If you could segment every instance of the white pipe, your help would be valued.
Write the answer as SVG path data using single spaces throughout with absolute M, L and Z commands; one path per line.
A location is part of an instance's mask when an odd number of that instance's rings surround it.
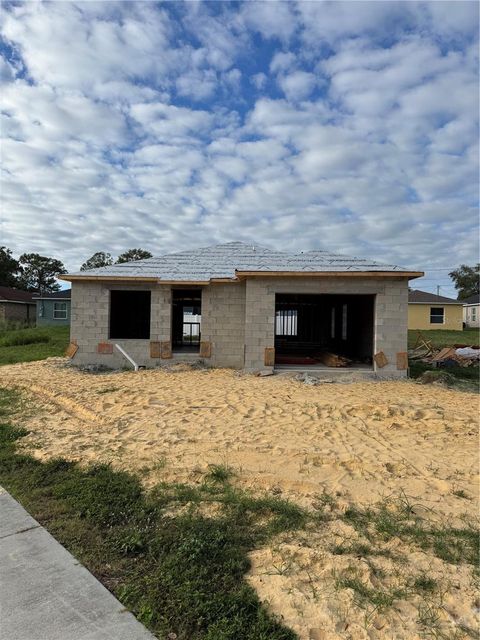
M 138 371 L 139 367 L 136 363 L 127 353 L 121 346 L 115 343 L 114 345 L 117 350 L 133 365 L 135 371 Z

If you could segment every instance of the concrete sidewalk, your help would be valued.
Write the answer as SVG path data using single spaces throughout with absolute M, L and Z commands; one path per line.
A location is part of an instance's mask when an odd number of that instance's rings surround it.
M 139 623 L 104 586 L 69 553 L 0 486 L 0 640 L 154 640 L 154 636 Z

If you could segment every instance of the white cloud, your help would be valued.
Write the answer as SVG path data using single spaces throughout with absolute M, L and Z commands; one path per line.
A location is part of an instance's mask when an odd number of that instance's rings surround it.
M 1 29 L 7 44 L 0 66 L 2 85 L 3 242 L 17 253 L 32 250 L 57 256 L 73 269 L 97 249 L 118 253 L 129 246 L 144 246 L 154 253 L 218 241 L 253 238 L 283 249 L 325 247 L 417 267 L 474 261 L 477 255 L 476 214 L 474 208 L 478 195 L 478 67 L 473 3 L 408 3 L 364 2 L 246 3 L 242 6 L 193 3 L 160 8 L 151 2 L 113 3 L 25 3 L 6 7 Z
M 283 75 L 278 78 L 278 83 L 287 99 L 295 101 L 298 100 L 302 100 L 309 97 L 315 87 L 317 82 L 314 74 L 303 71 L 296 71 L 287 75 Z
M 247 26 L 252 29 L 259 32 L 266 38 L 277 38 L 283 41 L 287 41 L 292 37 L 298 26 L 292 3 L 286 2 L 269 2 L 252 0 L 243 4 L 241 11 L 241 15 Z
M 297 60 L 296 56 L 292 52 L 288 52 L 280 51 L 275 54 L 272 59 L 270 63 L 270 71 L 273 73 L 284 72 L 289 70 L 296 66 Z
M 250 79 L 250 80 L 255 87 L 259 90 L 260 90 L 264 89 L 267 83 L 267 75 L 262 72 L 252 75 Z

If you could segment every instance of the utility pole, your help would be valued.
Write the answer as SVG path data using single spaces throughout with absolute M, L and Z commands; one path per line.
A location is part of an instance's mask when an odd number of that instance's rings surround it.
M 441 295 L 440 294 L 440 285 L 437 285 L 437 296 Z

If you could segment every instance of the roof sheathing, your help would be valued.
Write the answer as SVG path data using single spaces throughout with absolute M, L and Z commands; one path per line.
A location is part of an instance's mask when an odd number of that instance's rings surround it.
M 419 277 L 423 272 L 413 272 L 394 265 L 386 265 L 360 258 L 351 258 L 323 251 L 314 251 L 296 254 L 271 250 L 264 247 L 235 242 L 126 263 L 66 275 L 61 278 L 69 281 L 80 280 L 123 280 L 145 282 L 204 284 L 214 281 L 235 282 L 240 278 L 252 275 L 359 275 L 363 274 Z

